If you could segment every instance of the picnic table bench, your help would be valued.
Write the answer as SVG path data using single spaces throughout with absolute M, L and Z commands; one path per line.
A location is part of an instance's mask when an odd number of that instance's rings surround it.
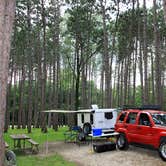
M 39 143 L 38 143 L 31 139 L 28 139 L 28 141 L 31 145 L 31 148 L 32 152 L 39 152 L 39 148 L 37 147 L 39 147 Z

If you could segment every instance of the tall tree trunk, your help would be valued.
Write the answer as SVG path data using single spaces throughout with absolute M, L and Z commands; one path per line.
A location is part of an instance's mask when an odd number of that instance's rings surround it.
M 111 81 L 110 74 L 110 65 L 108 46 L 108 34 L 106 28 L 106 10 L 105 8 L 106 2 L 107 1 L 103 0 L 101 2 L 102 13 L 103 29 L 103 47 L 104 49 L 103 54 L 104 64 L 105 80 L 105 97 L 106 105 L 104 106 L 109 107 L 111 107 L 111 102 L 110 87 L 110 79 Z
M 91 84 L 88 84 L 90 85 L 86 88 L 88 88 L 88 91 L 87 104 L 88 109 L 91 105 L 92 103 L 92 97 L 91 93 L 92 95 L 91 90 L 92 92 Z M 88 82 L 92 81 L 91 80 L 92 67 L 92 63 L 91 61 L 88 67 L 88 72 L 87 70 L 88 74 L 86 72 L 86 75 L 90 75 L 88 77 Z
M 144 14 L 143 18 L 144 22 L 143 29 L 143 51 L 144 67 L 144 84 L 145 82 L 144 87 L 144 104 L 148 104 L 149 101 L 148 100 L 149 96 L 148 98 L 148 70 L 147 72 L 148 64 L 148 60 L 147 45 L 147 11 L 146 4 L 146 0 L 143 0 L 143 14 Z
M 136 90 L 136 76 L 137 62 L 137 41 L 135 41 L 136 43 L 136 49 L 134 54 L 133 55 L 133 93 L 132 100 L 132 104 L 135 105 Z
M 129 57 L 125 58 L 124 64 L 125 70 L 124 68 L 124 73 L 123 78 L 124 76 L 124 83 L 123 81 L 124 87 L 123 85 L 124 89 L 124 94 L 123 99 L 124 103 L 122 104 L 126 105 L 127 103 L 127 97 L 128 83 L 128 79 L 129 73 L 128 75 L 129 69 Z
M 116 96 L 116 102 L 117 100 L 116 105 L 117 106 L 119 107 L 120 105 L 120 69 L 121 63 L 118 63 L 118 70 L 117 79 L 117 83 Z
M 143 64 L 142 53 L 142 49 L 141 44 L 142 46 L 141 39 L 141 24 L 140 13 L 139 11 L 138 20 L 138 33 L 139 47 L 139 58 L 138 56 L 139 62 L 139 71 L 140 75 L 141 89 L 141 99 L 143 105 L 144 103 L 144 88 L 143 73 Z M 137 7 L 140 11 L 140 5 L 139 0 L 137 0 Z
M 14 90 L 13 99 L 13 103 L 12 116 L 12 129 L 14 129 L 15 122 L 15 118 L 16 104 L 16 93 L 17 89 L 16 80 L 16 73 L 17 75 L 16 70 L 14 67 Z
M 104 62 L 102 57 L 102 61 L 101 74 L 101 79 L 100 84 L 101 98 L 101 107 L 104 107 Z
M 86 73 L 87 69 L 87 65 L 85 65 L 85 68 L 84 66 L 81 74 L 81 76 L 82 80 L 81 78 L 82 92 L 81 103 L 81 107 L 82 107 L 86 108 L 87 106 L 87 98 L 86 94 L 87 84 L 87 71 Z
M 152 98 L 151 102 L 154 103 L 155 103 L 155 88 L 154 75 L 154 64 L 153 51 L 151 53 L 151 75 L 152 79 L 151 79 L 152 93 Z
M 10 76 L 10 81 L 7 88 L 7 104 L 6 109 L 7 109 L 6 113 L 6 117 L 5 122 L 4 132 L 7 132 L 10 125 L 10 95 L 12 86 L 13 74 L 13 63 L 12 61 Z
M 54 50 L 53 65 L 53 95 L 54 99 L 53 102 L 53 106 L 56 110 L 58 108 L 59 92 L 60 75 L 60 44 L 59 40 L 60 30 L 60 1 L 58 0 L 53 0 L 54 12 L 54 26 L 53 31 L 54 29 L 53 36 L 53 41 L 55 46 L 53 52 Z M 58 129 L 58 114 L 53 114 L 53 128 L 56 132 Z
M 78 69 L 77 71 L 76 83 L 75 88 L 75 110 L 78 110 L 79 104 L 79 95 L 80 81 L 80 72 Z M 78 66 L 77 69 L 79 68 Z
M 121 101 L 120 99 L 121 103 L 120 101 L 120 106 L 123 106 L 124 104 L 124 95 L 123 91 L 124 87 L 123 84 L 124 86 L 124 64 L 125 64 L 124 60 L 122 60 L 121 65 L 121 72 L 120 76 L 121 74 L 120 78 L 121 76 L 120 84 L 121 82 L 120 91 Z
M 23 105 L 20 104 L 19 106 L 18 115 L 17 114 L 18 119 L 17 128 L 20 129 L 21 129 L 22 119 L 22 109 L 19 107 Z M 22 96 L 21 95 L 23 94 L 19 92 L 22 90 L 22 85 L 24 84 L 21 84 L 20 77 L 19 78 L 19 82 L 18 86 L 19 94 L 21 94 L 20 96 L 19 97 L 19 102 L 22 98 Z M 14 81 L 16 81 L 15 84 L 17 87 L 17 73 L 15 77 L 16 80 Z M 15 93 L 15 95 L 17 94 L 17 88 L 14 90 L 16 90 Z M 16 103 L 14 104 L 17 104 L 16 99 L 17 96 L 16 96 L 15 97 L 15 101 Z M 19 74 L 19 71 L 18 72 Z
M 26 117 L 25 119 L 26 115 L 25 117 L 24 102 L 24 90 L 25 86 L 24 88 L 25 78 L 25 73 L 24 64 L 22 61 L 22 71 L 20 72 L 22 72 L 20 80 L 19 89 L 20 92 L 18 93 L 20 94 L 19 97 L 19 116 L 21 116 L 20 121 L 22 121 L 22 128 L 25 129 L 26 125 Z
M 165 22 L 166 24 L 166 0 L 163 0 L 164 13 Z
M 125 63 L 124 76 L 123 74 L 124 78 L 124 83 L 123 81 L 124 85 L 124 97 L 123 95 L 124 99 L 123 100 L 125 105 L 130 104 L 129 102 L 130 100 L 129 101 L 130 95 L 130 73 L 131 59 L 131 55 L 129 55 L 126 59 L 125 57 L 125 61 L 124 65 Z
M 32 108 L 33 110 L 32 101 L 33 101 L 32 98 L 32 92 L 33 94 L 32 90 L 33 82 L 32 83 L 33 77 L 33 60 L 32 62 L 33 58 L 32 56 L 31 41 L 31 14 L 30 16 L 31 12 L 31 2 L 29 1 L 27 1 L 27 20 L 28 30 L 27 34 L 28 32 L 27 46 L 28 62 L 28 69 L 29 67 L 28 76 L 28 80 L 29 78 L 28 85 L 28 126 L 27 124 L 28 133 L 31 133 L 32 116 Z
M 15 1 L 7 0 L 1 0 L 0 3 L 0 51 L 0 87 L 1 85 L 0 92 L 0 148 L 0 166 L 4 166 L 4 142 L 3 138 L 4 126 L 5 117 L 6 105 L 6 94 L 7 88 L 8 70 L 8 66 L 10 50 L 10 41 L 12 32 L 12 28 L 14 17 L 15 5 Z
M 38 23 L 37 26 L 36 45 L 37 63 L 38 69 L 37 67 L 36 86 L 37 90 L 36 91 L 35 105 L 34 120 L 34 126 L 38 128 L 39 128 L 39 127 L 41 123 L 41 118 L 39 117 L 41 117 L 39 113 L 39 110 L 41 110 L 41 104 L 42 96 L 41 98 L 42 94 L 41 96 L 42 82 L 42 56 L 40 36 L 41 36 L 40 31 L 40 24 Z M 40 15 L 38 11 L 37 13 L 37 22 L 38 22 L 40 22 L 39 17 L 40 19 Z M 37 7 L 39 8 L 39 4 Z
M 161 71 L 162 69 L 160 68 L 162 67 L 161 64 L 160 60 L 161 62 L 160 46 L 160 42 L 159 33 L 157 19 L 157 7 L 156 0 L 153 0 L 154 12 L 154 30 L 155 46 L 155 64 L 156 72 L 155 70 L 156 82 L 156 90 L 157 104 L 161 105 L 162 107 L 162 92 L 161 77 Z
M 42 69 L 42 80 L 41 84 L 42 82 L 41 89 L 42 87 L 41 92 L 41 109 L 42 111 L 45 110 L 46 102 L 46 83 L 47 77 L 46 62 L 47 64 L 46 59 L 46 22 L 45 13 L 46 15 L 44 0 L 41 0 L 42 13 L 41 14 L 42 18 L 43 34 L 43 40 L 42 55 L 43 60 Z M 45 113 L 41 113 L 41 131 L 45 133 L 47 132 L 46 121 L 46 115 Z
M 79 104 L 79 95 L 80 81 L 80 74 L 81 76 L 80 69 L 80 58 L 79 51 L 80 53 L 79 48 L 79 38 L 77 35 L 76 39 L 76 43 L 74 44 L 76 44 L 75 48 L 77 49 L 75 50 L 76 56 L 76 75 L 75 90 L 75 110 L 78 110 Z

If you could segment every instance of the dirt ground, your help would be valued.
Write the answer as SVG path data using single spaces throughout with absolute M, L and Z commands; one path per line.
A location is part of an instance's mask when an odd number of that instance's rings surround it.
M 63 156 L 66 160 L 75 162 L 78 166 L 129 166 L 166 166 L 166 162 L 163 162 L 159 156 L 157 151 L 149 150 L 132 146 L 130 146 L 129 150 L 125 151 L 121 151 L 117 150 L 101 153 L 98 153 L 92 152 L 92 145 L 83 145 L 79 146 L 73 143 L 55 142 L 51 143 L 45 144 L 41 147 L 39 156 L 40 155 L 41 156 L 49 155 L 57 153 Z

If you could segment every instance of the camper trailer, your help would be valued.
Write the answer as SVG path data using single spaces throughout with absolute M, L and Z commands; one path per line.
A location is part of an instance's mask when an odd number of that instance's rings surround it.
M 101 131 L 114 131 L 114 125 L 115 125 L 118 112 L 117 109 L 99 109 L 97 105 L 92 105 L 92 109 L 83 110 L 79 110 L 77 114 L 77 125 L 81 127 L 82 128 L 84 133 L 88 134 L 90 133 L 92 128 L 99 128 L 103 130 Z
M 92 109 L 86 109 L 74 111 L 70 110 L 47 110 L 42 112 L 51 113 L 61 113 L 76 114 L 77 116 L 77 126 L 80 126 L 83 130 L 84 134 L 88 135 L 90 133 L 93 128 L 97 128 L 102 129 L 103 134 L 104 133 L 109 132 L 114 132 L 114 126 L 116 122 L 118 111 L 119 113 L 119 109 L 99 109 L 97 105 L 92 105 Z

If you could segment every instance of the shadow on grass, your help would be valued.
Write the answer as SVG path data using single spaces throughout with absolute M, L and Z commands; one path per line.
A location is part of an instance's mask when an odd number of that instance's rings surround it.
M 38 154 L 36 153 L 32 153 L 31 148 L 25 148 L 27 149 L 22 150 L 24 149 L 16 149 L 12 150 L 16 155 L 17 156 L 23 156 L 32 155 L 30 156 L 34 155 L 34 156 Z

